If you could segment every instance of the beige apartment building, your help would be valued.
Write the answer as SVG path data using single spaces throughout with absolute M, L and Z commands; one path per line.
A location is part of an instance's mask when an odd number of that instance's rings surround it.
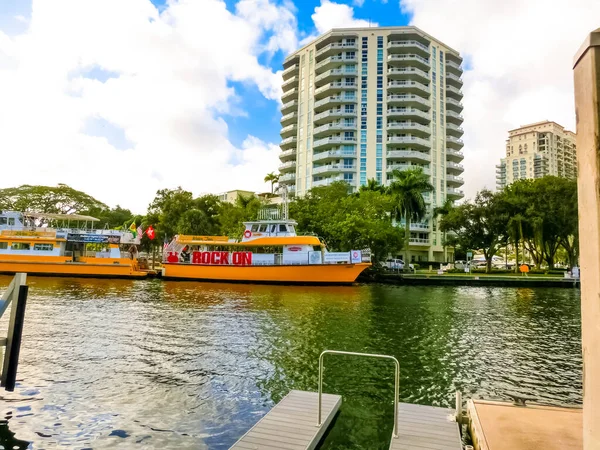
M 392 169 L 404 170 L 418 165 L 429 175 L 435 191 L 425 197 L 431 214 L 425 221 L 411 225 L 411 253 L 415 261 L 441 261 L 445 260 L 441 233 L 436 228 L 431 211 L 447 199 L 457 200 L 465 196 L 459 188 L 463 185 L 462 146 L 462 59 L 457 52 L 421 30 L 412 27 L 391 27 L 335 29 L 319 37 L 286 58 L 284 62 L 281 130 L 280 183 L 287 185 L 290 193 L 302 196 L 313 187 L 327 185 L 336 181 L 346 181 L 355 190 L 372 178 L 383 184 L 389 184 Z
M 576 135 L 555 122 L 549 121 L 544 121 L 523 126 L 517 129 L 509 131 L 509 137 L 506 143 L 506 157 L 501 159 L 500 164 L 496 166 L 496 182 L 498 191 L 518 179 L 536 179 L 548 175 L 552 175 L 576 180 L 577 171 Z

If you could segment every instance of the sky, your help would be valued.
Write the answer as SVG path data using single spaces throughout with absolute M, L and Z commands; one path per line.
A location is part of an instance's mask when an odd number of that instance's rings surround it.
M 572 0 L 567 4 L 552 0 L 88 0 L 0 0 L 0 188 L 29 184 L 55 185 L 61 182 L 88 193 L 111 206 L 119 205 L 143 214 L 158 189 L 182 187 L 197 195 L 237 189 L 269 191 L 263 177 L 278 168 L 282 60 L 305 42 L 332 28 L 375 25 L 388 26 L 415 25 L 460 52 L 465 60 L 464 87 L 464 189 L 468 198 L 484 187 L 495 188 L 495 166 L 503 155 L 507 131 L 527 123 L 550 119 L 574 131 L 575 125 L 572 74 L 573 56 L 588 33 L 599 26 L 600 2 L 596 0 Z

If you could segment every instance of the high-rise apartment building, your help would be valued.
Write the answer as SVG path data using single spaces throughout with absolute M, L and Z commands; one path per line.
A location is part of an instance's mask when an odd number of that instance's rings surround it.
M 433 208 L 444 203 L 447 198 L 454 200 L 462 198 L 462 151 L 462 59 L 457 52 L 416 27 L 380 27 L 376 28 L 335 29 L 321 36 L 285 59 L 283 75 L 280 184 L 286 184 L 290 193 L 302 196 L 313 187 L 326 185 L 339 180 L 346 181 L 355 190 L 372 178 L 386 185 L 391 181 L 391 170 L 422 167 L 436 189 L 425 197 L 430 213 L 425 221 L 411 225 L 411 254 L 415 261 L 441 261 L 445 260 L 441 234 L 432 218 Z
M 546 175 L 552 175 L 566 178 L 575 179 L 577 175 L 576 134 L 564 129 L 561 125 L 550 121 L 545 121 L 523 126 L 517 129 L 509 131 L 509 137 L 506 143 L 506 157 L 501 159 L 500 165 L 496 165 L 496 182 L 498 191 L 518 179 L 533 179 L 540 178 Z

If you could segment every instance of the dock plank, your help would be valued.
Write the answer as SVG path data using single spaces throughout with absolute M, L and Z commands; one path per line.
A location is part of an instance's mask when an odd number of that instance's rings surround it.
M 270 450 L 274 448 L 292 450 L 311 450 L 315 448 L 327 429 L 341 405 L 341 396 L 330 394 L 322 394 L 322 425 L 317 427 L 318 403 L 318 393 L 293 390 L 285 397 L 254 426 L 235 443 L 230 449 L 239 450 Z
M 399 403 L 398 426 L 398 438 L 392 437 L 389 450 L 406 450 L 410 449 L 429 450 L 462 450 L 462 443 L 458 424 L 454 419 L 454 409 L 402 403 Z

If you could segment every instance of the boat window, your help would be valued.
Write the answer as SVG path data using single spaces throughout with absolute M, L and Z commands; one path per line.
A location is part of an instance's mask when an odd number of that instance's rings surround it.
M 251 231 L 254 232 L 258 232 L 259 228 L 259 225 L 258 224 L 254 224 L 253 226 L 252 224 Z
M 34 244 L 34 250 L 39 251 L 52 251 L 54 246 L 52 245 L 54 244 Z
M 290 233 L 294 233 L 295 232 L 294 227 L 295 226 L 291 225 L 289 227 L 289 231 Z
M 8 225 L 15 225 L 15 218 L 8 218 Z
M 262 232 L 266 232 L 268 228 L 268 225 L 261 225 L 259 231 Z
M 7 218 L 5 217 L 0 217 L 0 225 L 6 225 L 7 223 Z
M 284 233 L 288 231 L 287 230 L 286 225 L 282 224 L 280 224 L 279 227 L 279 231 Z
M 3 250 L 8 248 L 8 243 L 6 242 L 0 242 L 0 250 Z
M 271 233 L 275 234 L 277 231 L 277 225 L 272 225 L 271 228 Z
M 14 250 L 30 250 L 30 243 L 22 243 L 18 242 L 20 243 L 12 243 L 11 249 Z

